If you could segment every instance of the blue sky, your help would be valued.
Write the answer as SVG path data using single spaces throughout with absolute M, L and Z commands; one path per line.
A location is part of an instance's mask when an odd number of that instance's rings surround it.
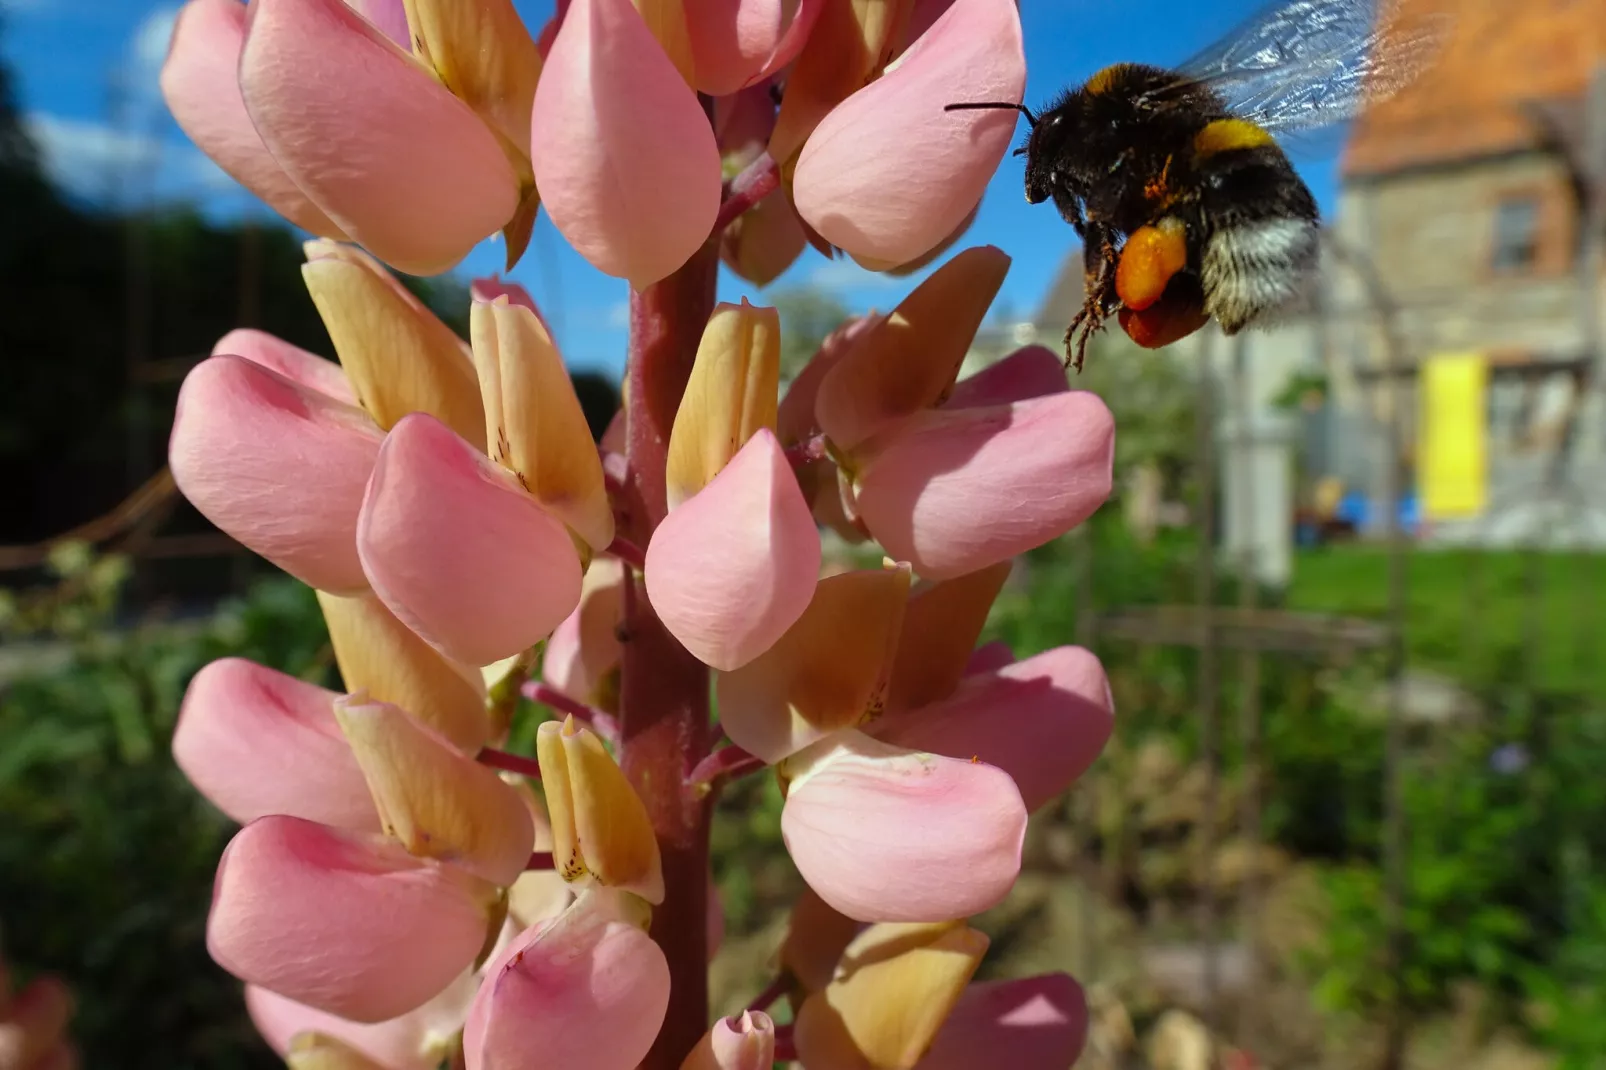
M 269 212 L 190 146 L 165 111 L 155 85 L 177 4 L 172 0 L 0 0 L 0 51 L 16 75 L 22 104 L 56 178 L 80 196 L 98 201 L 188 198 L 220 217 Z M 1107 63 L 1124 60 L 1164 64 L 1177 62 L 1223 33 L 1260 4 L 1255 0 L 1021 0 L 1028 64 L 1027 104 L 1035 106 Z M 548 314 L 569 363 L 618 373 L 624 363 L 626 290 L 624 282 L 602 275 L 570 249 L 542 215 L 528 254 L 510 276 L 528 287 Z M 1050 206 L 1027 206 L 1021 191 L 1021 160 L 1010 156 L 995 175 L 964 245 L 994 243 L 1013 256 L 1013 265 L 993 311 L 1006 319 L 1027 315 L 1038 307 L 1074 237 Z M 768 289 L 806 285 L 828 290 L 855 311 L 893 306 L 916 280 L 883 277 L 809 251 Z M 1324 210 L 1331 209 L 1336 189 L 1336 159 L 1299 161 Z M 458 269 L 465 275 L 492 273 L 501 267 L 502 248 L 487 242 Z M 722 271 L 720 298 L 764 301 L 764 293 Z M 551 0 L 514 0 L 533 32 L 543 24 L 552 9 Z

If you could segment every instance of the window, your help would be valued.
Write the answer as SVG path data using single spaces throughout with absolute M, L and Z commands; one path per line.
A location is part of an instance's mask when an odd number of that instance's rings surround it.
M 1538 242 L 1539 202 L 1535 196 L 1525 195 L 1503 197 L 1497 205 L 1496 210 L 1492 256 L 1492 267 L 1498 271 L 1520 271 L 1533 268 L 1537 258 Z

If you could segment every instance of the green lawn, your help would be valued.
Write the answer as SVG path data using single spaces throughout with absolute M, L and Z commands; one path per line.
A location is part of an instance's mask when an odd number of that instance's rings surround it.
M 1585 690 L 1606 699 L 1606 629 L 1598 627 L 1606 601 L 1606 554 L 1412 549 L 1407 556 L 1407 630 L 1409 658 L 1418 666 L 1445 672 L 1475 684 L 1505 685 L 1550 690 Z M 1383 620 L 1388 610 L 1388 556 L 1385 548 L 1370 546 L 1337 546 L 1300 551 L 1287 601 L 1290 609 L 1341 613 Z

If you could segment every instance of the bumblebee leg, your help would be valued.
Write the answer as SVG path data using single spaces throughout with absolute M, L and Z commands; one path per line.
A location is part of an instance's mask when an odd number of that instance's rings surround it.
M 1115 249 L 1113 232 L 1105 226 L 1089 222 L 1084 244 L 1085 294 L 1083 306 L 1074 317 L 1065 334 L 1064 343 L 1067 364 L 1080 373 L 1085 359 L 1086 349 L 1093 335 L 1103 327 L 1103 322 L 1119 304 L 1115 281 L 1119 258 Z

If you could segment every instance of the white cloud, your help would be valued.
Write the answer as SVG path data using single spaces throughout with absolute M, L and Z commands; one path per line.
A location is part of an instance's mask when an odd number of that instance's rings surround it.
M 54 182 L 81 197 L 96 201 L 125 201 L 134 195 L 153 195 L 161 199 L 199 199 L 240 192 L 240 187 L 210 160 L 191 146 L 114 128 L 98 122 L 70 119 L 43 113 L 31 113 L 25 120 L 30 134 L 40 149 L 48 172 Z
M 151 10 L 135 29 L 128 46 L 132 89 L 142 94 L 159 95 L 158 78 L 167 54 L 179 10 L 177 5 L 157 7 Z

